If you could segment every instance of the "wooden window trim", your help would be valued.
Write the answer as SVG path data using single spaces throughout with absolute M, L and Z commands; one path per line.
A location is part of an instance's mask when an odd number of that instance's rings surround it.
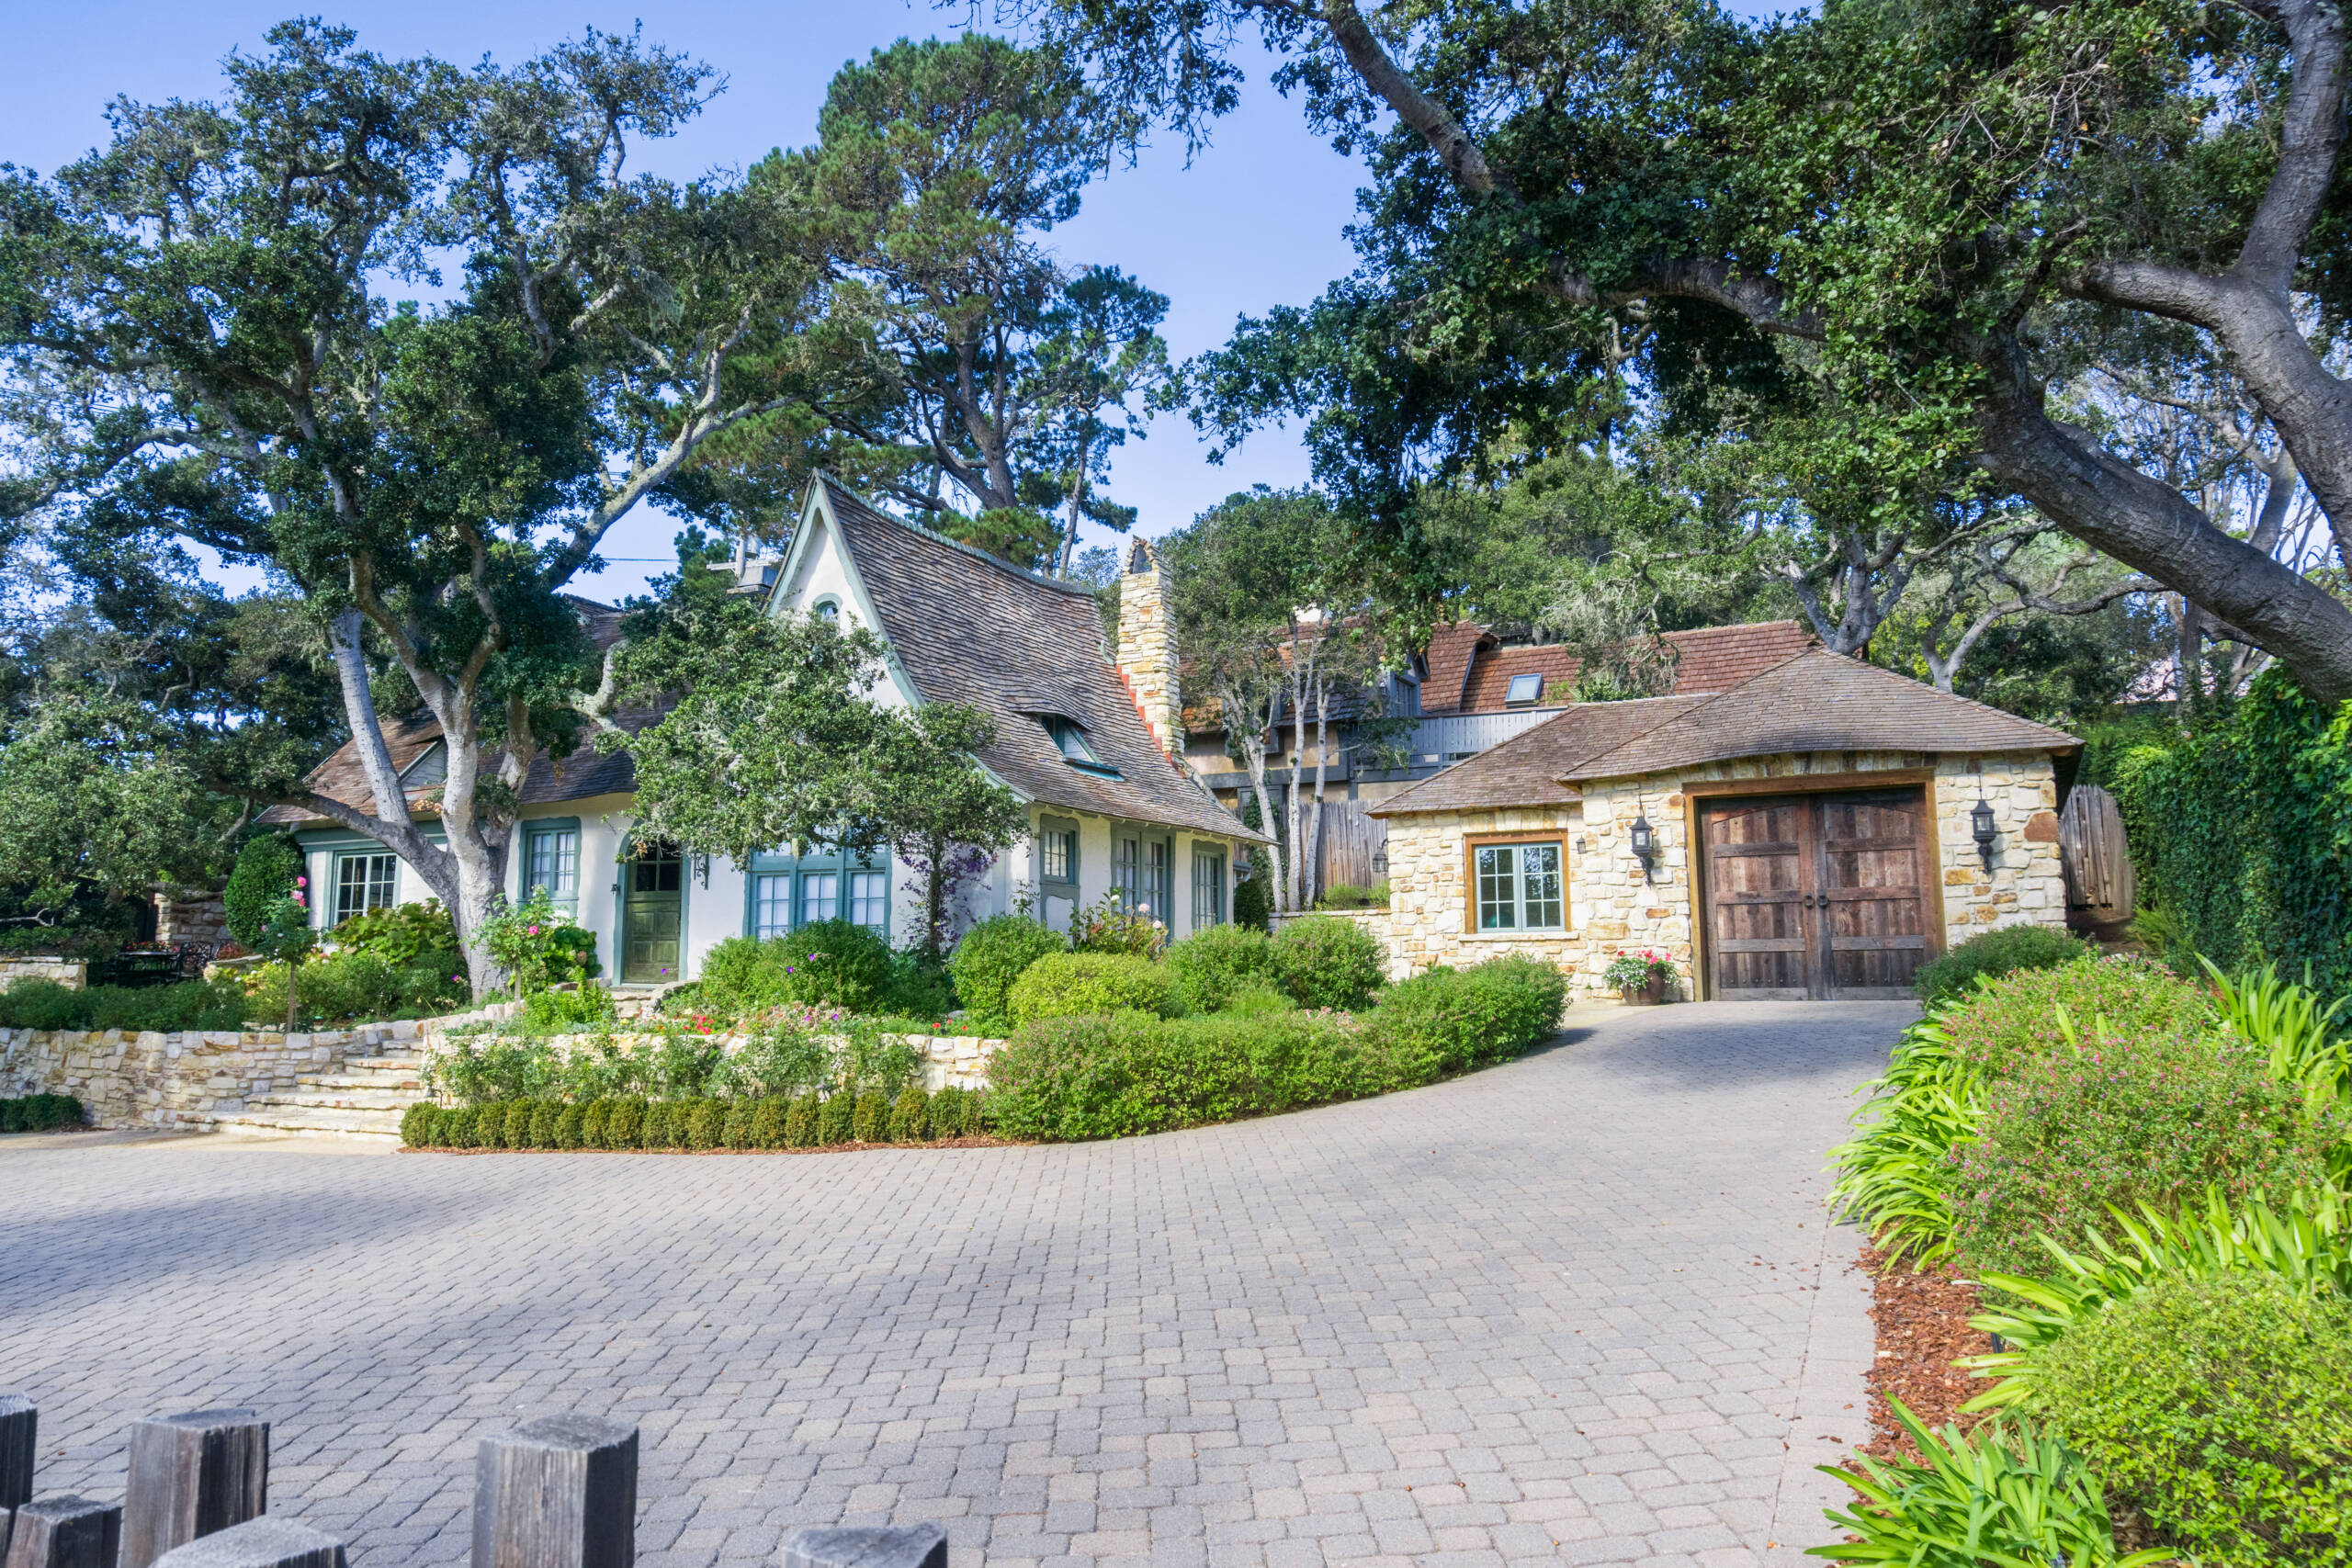
M 1576 927 L 1572 886 L 1571 847 L 1568 830 L 1565 828 L 1511 833 L 1464 834 L 1462 863 L 1465 936 L 1492 938 L 1477 925 L 1476 851 L 1481 848 L 1510 844 L 1556 843 L 1561 851 L 1562 922 L 1555 934 L 1564 938 L 1573 934 Z M 1552 928 L 1544 928 L 1532 934 L 1552 934 Z

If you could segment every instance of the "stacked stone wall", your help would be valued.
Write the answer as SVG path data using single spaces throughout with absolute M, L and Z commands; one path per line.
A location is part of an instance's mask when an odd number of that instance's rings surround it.
M 216 948 L 230 941 L 225 906 L 219 892 L 174 898 L 159 895 L 154 898 L 157 914 L 156 941 L 165 944 L 197 944 Z
M 1495 809 L 1388 818 L 1391 902 L 1385 924 L 1393 977 L 1402 978 L 1441 963 L 1460 965 L 1512 952 L 1540 958 L 1569 973 L 1577 990 L 1606 993 L 1600 974 L 1619 953 L 1648 949 L 1668 956 L 1679 997 L 1694 996 L 1692 860 L 1686 789 L 1696 784 L 1786 778 L 1797 793 L 1810 776 L 1933 769 L 1932 797 L 1945 947 L 2001 924 L 2064 925 L 2064 894 L 2058 859 L 2055 777 L 2046 755 L 1935 758 L 1913 753 L 1837 752 L 1748 759 L 1647 777 L 1587 783 L 1580 801 L 1558 807 Z M 1468 931 L 1465 842 L 1471 836 L 1558 831 L 1567 856 L 1568 925 L 1565 931 L 1498 933 Z M 1980 795 L 1995 811 L 1997 847 L 1990 873 L 1981 863 L 1969 816 Z M 1637 817 L 1648 819 L 1657 846 L 1648 873 L 1631 852 L 1630 829 Z
M 1116 665 L 1140 715 L 1158 745 L 1172 759 L 1182 757 L 1184 748 L 1184 731 L 1179 707 L 1178 665 L 1171 611 L 1167 603 L 1167 577 L 1147 541 L 1137 540 L 1133 547 L 1132 570 L 1122 578 Z
M 51 981 L 74 990 L 85 989 L 88 966 L 85 961 L 44 956 L 0 958 L 0 991 L 20 979 L 39 979 Z

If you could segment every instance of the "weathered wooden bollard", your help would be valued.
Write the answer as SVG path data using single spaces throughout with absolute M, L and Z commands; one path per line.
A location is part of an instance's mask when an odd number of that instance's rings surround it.
M 263 1517 L 225 1528 L 177 1547 L 157 1558 L 158 1568 L 347 1568 L 344 1543 L 337 1538 L 295 1520 Z
M 130 1429 L 120 1568 L 148 1568 L 176 1548 L 257 1518 L 266 1513 L 269 1425 L 247 1408 L 222 1408 L 142 1419 Z
M 781 1568 L 947 1568 L 946 1531 L 938 1524 L 927 1523 L 902 1527 L 876 1528 L 815 1528 L 797 1530 L 786 1541 Z
M 72 1495 L 61 1495 L 19 1504 L 14 1510 L 5 1568 L 116 1568 L 121 1540 L 122 1508 Z
M 566 1415 L 541 1418 L 483 1439 L 478 1451 L 471 1559 L 473 1568 L 632 1568 L 639 1435 L 636 1427 L 594 1416 Z

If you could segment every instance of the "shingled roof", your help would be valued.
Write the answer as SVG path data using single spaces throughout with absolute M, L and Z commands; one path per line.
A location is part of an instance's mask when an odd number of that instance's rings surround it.
M 1564 645 L 1507 645 L 1474 623 L 1438 628 L 1425 655 L 1428 672 L 1423 687 L 1422 711 L 1429 715 L 1506 711 L 1508 688 L 1514 676 L 1532 673 L 1544 675 L 1544 703 L 1553 706 L 1564 702 L 1582 669 L 1582 659 Z M 1800 622 L 1782 620 L 1663 633 L 1676 660 L 1672 694 L 1721 692 L 1811 646 L 1813 634 Z
M 1169 825 L 1223 837 L 1258 839 L 1155 743 L 1105 647 L 1102 619 L 1091 589 L 1029 572 L 992 556 L 883 513 L 829 479 L 824 498 L 899 666 L 923 700 L 961 703 L 989 712 L 998 722 L 999 739 L 978 757 L 1001 781 L 1038 803 L 1137 822 Z M 1038 719 L 1045 714 L 1074 720 L 1111 777 L 1079 768 L 1067 760 Z
M 2080 743 L 2064 733 L 1820 648 L 1809 648 L 1717 694 L 1572 705 L 1555 716 L 1369 809 L 1377 816 L 1562 803 L 1577 798 L 1575 784 L 1587 780 L 1639 776 L 1739 758 L 1821 751 L 2003 752 L 2072 750 Z

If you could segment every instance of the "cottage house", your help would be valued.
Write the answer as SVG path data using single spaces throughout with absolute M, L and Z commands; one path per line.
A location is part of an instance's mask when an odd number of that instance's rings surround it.
M 1620 951 L 1651 948 L 1670 955 L 1683 995 L 1705 998 L 1905 998 L 1918 965 L 1979 931 L 2018 922 L 2063 927 L 2066 904 L 2059 861 L 2057 761 L 2079 749 L 2067 735 L 1806 643 L 1752 671 L 1727 659 L 1715 689 L 1626 701 L 1574 704 L 1367 809 L 1386 823 L 1390 910 L 1374 918 L 1397 975 L 1521 952 L 1558 964 L 1598 989 L 1600 972 Z
M 888 646 L 880 703 L 966 703 L 992 715 L 999 735 L 977 761 L 1028 806 L 1028 835 L 998 858 L 967 907 L 973 919 L 1005 911 L 1023 899 L 1058 930 L 1081 908 L 1113 894 L 1166 921 L 1173 938 L 1229 919 L 1234 875 L 1254 837 L 1177 762 L 1176 656 L 1160 567 L 1138 540 L 1123 576 L 1117 647 L 1109 647 L 1092 590 L 1036 574 L 881 512 L 830 480 L 813 484 L 783 560 L 738 564 L 743 588 L 764 593 L 773 610 L 831 616 L 875 630 Z M 598 939 L 609 978 L 632 986 L 694 978 L 708 948 L 729 936 L 771 937 L 818 919 L 850 919 L 904 946 L 921 930 L 920 878 L 884 852 L 864 856 L 782 846 L 741 866 L 631 840 L 634 769 L 625 750 L 537 763 L 526 783 L 507 874 L 511 898 L 541 886 Z M 308 860 L 317 921 L 326 927 L 361 910 L 430 896 L 421 877 L 381 845 L 331 822 L 279 807 L 264 818 L 291 825 Z M 431 790 L 447 770 L 437 725 L 417 718 L 388 728 L 387 739 L 418 823 L 435 835 Z M 334 799 L 373 809 L 354 749 L 346 745 L 314 773 L 312 786 Z M 575 601 L 592 636 L 603 644 L 617 635 L 617 611 Z M 655 715 L 623 715 L 623 728 L 642 728 Z

